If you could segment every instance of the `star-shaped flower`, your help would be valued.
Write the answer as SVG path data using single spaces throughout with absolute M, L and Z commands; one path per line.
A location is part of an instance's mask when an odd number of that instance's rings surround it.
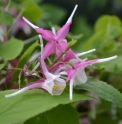
M 44 39 L 48 42 L 45 47 L 44 50 L 44 58 L 46 58 L 53 53 L 57 53 L 55 54 L 59 57 L 64 50 L 68 47 L 68 45 L 65 39 L 66 36 L 70 28 L 70 24 L 71 26 L 73 16 L 76 10 L 78 5 L 76 5 L 71 15 L 65 25 L 61 28 L 55 33 L 55 31 L 51 32 L 53 31 L 42 29 L 44 28 L 38 28 L 40 27 L 36 26 L 29 21 L 24 17 L 23 18 L 29 25 L 35 29 L 37 33 L 41 34 Z M 71 58 L 75 58 L 74 52 L 70 49 L 65 53 L 68 54 L 69 54 Z
M 86 83 L 87 79 L 87 77 L 84 70 L 87 66 L 97 63 L 99 63 L 109 61 L 114 59 L 118 57 L 116 56 L 111 57 L 102 59 L 98 59 L 86 61 L 83 62 L 82 60 L 82 62 L 76 59 L 73 59 L 68 62 L 73 66 L 70 68 L 65 69 L 66 73 L 67 73 L 68 77 L 66 81 L 70 81 L 70 98 L 72 101 L 73 86 L 74 84 L 74 86 L 79 85 L 85 83 Z

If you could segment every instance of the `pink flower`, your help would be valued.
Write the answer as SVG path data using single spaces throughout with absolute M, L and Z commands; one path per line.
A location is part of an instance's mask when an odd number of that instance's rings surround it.
M 30 84 L 23 88 L 19 90 L 18 91 L 11 94 L 5 95 L 5 97 L 11 97 L 21 93 L 27 90 L 31 89 L 40 88 L 44 89 L 50 93 L 52 95 L 60 95 L 63 91 L 66 86 L 66 84 L 65 80 L 64 80 L 61 78 L 60 77 L 62 73 L 57 74 L 53 74 L 49 72 L 44 61 L 43 52 L 43 42 L 41 36 L 39 36 L 41 44 L 41 58 L 40 62 L 42 69 L 43 74 L 45 77 L 35 82 L 30 83 Z M 37 66 L 35 67 L 38 67 L 38 63 Z
M 29 21 L 24 17 L 23 18 L 29 25 L 35 29 L 37 33 L 41 34 L 43 38 L 47 41 L 48 41 L 48 42 L 45 47 L 44 50 L 44 58 L 46 58 L 52 54 L 53 53 L 57 53 L 55 54 L 59 57 L 62 52 L 68 47 L 68 45 L 65 39 L 66 36 L 70 28 L 70 26 L 72 22 L 72 18 L 76 10 L 78 5 L 76 5 L 71 15 L 65 25 L 55 33 L 55 31 L 51 32 L 53 31 L 43 29 L 36 26 Z M 75 58 L 74 52 L 71 49 L 67 51 L 66 54 L 67 54 L 71 57 L 69 58 Z
M 76 85 L 80 85 L 84 83 L 86 83 L 87 79 L 87 77 L 84 70 L 85 68 L 86 67 L 93 64 L 98 63 L 109 61 L 113 59 L 117 58 L 117 56 L 112 56 L 114 57 L 111 57 L 103 59 L 99 59 L 91 60 L 83 62 L 79 61 L 79 58 L 78 60 L 74 59 L 73 59 L 68 62 L 72 65 L 74 66 L 66 69 L 65 68 L 66 74 L 67 72 L 68 77 L 66 81 L 70 81 L 70 99 L 72 100 L 73 85 L 76 86 Z

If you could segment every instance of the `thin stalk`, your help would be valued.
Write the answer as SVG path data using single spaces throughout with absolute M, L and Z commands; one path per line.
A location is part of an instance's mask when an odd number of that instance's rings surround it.
M 7 32 L 7 37 L 9 33 L 18 19 L 22 16 L 22 14 L 24 11 L 24 9 L 22 9 L 19 14 L 18 14 L 16 18 L 13 22 L 13 23 L 10 27 Z
M 12 0 L 9 0 L 7 6 L 5 7 L 5 11 L 8 11 L 11 1 Z
M 41 71 L 36 71 L 26 70 L 19 68 L 5 68 L 5 70 L 16 70 L 26 72 L 37 73 Z

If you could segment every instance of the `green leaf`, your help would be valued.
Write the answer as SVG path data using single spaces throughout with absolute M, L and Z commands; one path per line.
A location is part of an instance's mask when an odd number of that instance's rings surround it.
M 81 89 L 89 91 L 94 93 L 100 97 L 105 100 L 113 103 L 122 108 L 122 94 L 117 90 L 110 85 L 102 81 L 100 81 L 91 77 L 90 77 L 87 83 L 80 85 L 81 86 L 76 86 L 76 89 Z
M 2 69 L 3 68 L 5 64 L 0 64 L 0 69 Z
M 38 42 L 39 41 L 37 41 L 33 43 L 24 53 L 21 57 L 18 63 L 17 68 L 23 68 L 24 64 L 25 65 L 32 54 L 37 46 L 39 45 Z M 13 76 L 14 79 L 18 79 L 19 71 L 15 70 Z
M 48 121 L 45 115 L 41 115 L 41 117 L 36 117 L 38 116 L 31 118 L 24 123 L 25 124 L 48 124 Z
M 91 49 L 94 48 L 94 43 L 95 45 L 96 41 L 98 41 L 99 38 L 103 35 L 103 31 L 99 31 L 96 33 L 88 39 L 86 43 L 83 45 L 82 49 L 85 50 Z
M 117 40 L 120 36 L 121 32 L 121 21 L 115 16 L 103 15 L 105 16 L 101 16 L 97 21 L 95 25 L 95 34 L 91 37 L 89 39 L 83 46 L 83 49 L 90 49 L 95 47 L 99 49 L 100 53 L 106 48 L 106 45 L 110 43 L 111 45 L 111 42 L 116 42 L 116 38 Z M 109 53 L 111 52 L 108 49 Z
M 23 15 L 27 18 L 32 21 L 38 21 L 42 16 L 42 10 L 41 9 L 37 4 L 30 0 L 25 0 L 23 3 L 24 11 Z M 35 14 L 34 15 L 34 13 L 35 13 Z
M 78 40 L 82 38 L 83 36 L 83 34 L 80 34 L 74 35 L 70 33 L 68 33 L 67 38 L 72 39 Z
M 47 118 L 51 124 L 79 124 L 79 121 L 77 113 L 75 109 L 70 105 L 59 105 L 58 107 L 54 108 L 51 110 L 46 112 L 45 114 Z
M 5 98 L 5 95 L 8 94 L 15 92 L 17 90 L 12 90 L 0 92 L 0 123 L 2 124 L 6 124 L 19 123 L 24 121 L 37 115 L 53 108 L 60 104 L 67 104 L 75 101 L 82 100 L 88 100 L 92 99 L 91 97 L 81 94 L 77 94 L 74 92 L 73 96 L 73 100 L 69 100 L 69 93 L 67 92 L 63 92 L 63 94 L 59 96 L 52 96 L 48 93 L 39 89 L 40 90 L 35 89 L 37 90 L 29 90 L 23 93 L 13 97 L 7 98 Z
M 112 26 L 108 27 L 108 28 L 106 32 L 105 37 L 109 39 L 113 39 L 117 37 L 119 37 L 121 29 L 117 27 L 113 26 Z
M 115 16 L 106 15 L 102 16 L 96 21 L 95 26 L 95 31 L 97 32 L 103 30 L 108 30 L 106 29 L 110 26 L 121 27 L 121 23 L 120 19 L 116 16 Z
M 0 24 L 3 24 L 8 25 L 12 24 L 14 17 L 8 13 L 1 9 L 0 10 Z
M 75 40 L 70 40 L 72 41 L 68 42 L 68 48 L 70 48 L 74 45 L 75 45 L 77 41 Z
M 10 39 L 10 40 L 0 45 L 0 57 L 1 57 L 6 60 L 11 60 L 17 57 L 21 52 L 23 48 L 23 42 L 13 37 Z

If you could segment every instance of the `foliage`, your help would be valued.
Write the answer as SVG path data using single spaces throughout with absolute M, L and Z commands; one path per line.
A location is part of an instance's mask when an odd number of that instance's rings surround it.
M 13 97 L 12 99 L 10 98 L 7 99 L 3 96 L 10 93 L 15 91 L 13 90 L 10 91 L 4 91 L 0 93 L 1 102 L 0 105 L 0 110 L 1 108 L 0 115 L 0 119 L 1 123 L 6 123 L 4 124 L 11 123 L 18 123 L 23 122 L 31 117 L 38 115 L 50 109 L 55 107 L 60 104 L 67 104 L 71 102 L 73 102 L 79 100 L 85 100 L 92 99 L 88 96 L 79 94 L 74 94 L 74 98 L 73 101 L 68 100 L 69 94 L 70 93 L 66 92 L 61 95 L 57 97 L 55 96 L 51 96 L 50 94 L 46 93 L 45 92 L 40 90 L 36 90 L 28 91 L 18 96 Z M 50 116 L 50 112 L 47 112 L 46 115 L 49 118 L 51 118 Z M 63 110 L 62 106 L 59 106 L 59 112 L 61 108 Z M 72 110 L 70 111 L 75 111 L 68 107 L 67 109 L 68 111 L 68 108 Z M 77 117 L 75 117 L 76 121 L 77 123 Z M 58 110 L 54 110 L 57 111 L 58 111 Z M 53 119 L 53 116 L 52 118 Z
M 44 41 L 44 45 L 50 45 L 47 50 L 47 53 L 52 53 L 55 44 L 60 45 L 56 48 L 60 50 L 56 54 L 56 49 L 50 56 L 44 59 L 44 64 L 41 60 L 40 66 L 36 67 L 39 61 L 38 57 L 42 56 L 42 42 L 41 46 L 37 37 L 37 30 L 32 29 L 23 19 L 22 16 L 26 17 L 29 21 L 42 28 L 49 29 L 55 27 L 56 31 L 60 29 L 61 25 L 67 20 L 68 12 L 66 9 L 46 2 L 41 0 L 18 0 L 14 1 L 10 0 L 9 2 L 2 0 L 0 3 L 0 123 L 6 124 L 10 123 L 39 124 L 68 124 L 66 123 L 75 124 L 84 123 L 84 119 L 95 124 L 99 123 L 100 124 L 105 123 L 116 124 L 120 122 L 122 118 L 122 80 L 121 76 L 122 70 L 122 22 L 117 14 L 111 15 L 109 13 L 102 15 L 94 15 L 96 20 L 95 24 L 91 26 L 92 22 L 89 23 L 88 18 L 92 20 L 91 15 L 80 15 L 80 6 L 72 20 L 72 27 L 66 37 L 67 41 L 62 46 L 58 39 L 61 41 L 60 37 L 64 37 L 62 35 L 58 37 L 58 32 L 52 37 L 52 34 L 48 32 L 42 34 Z M 67 81 L 66 85 L 60 90 L 64 91 L 59 96 L 55 96 L 55 94 L 49 94 L 47 88 L 41 87 L 41 83 L 48 81 L 45 79 L 49 76 L 51 82 L 58 81 L 61 83 L 60 79 Z M 90 0 L 86 6 L 88 13 L 93 7 L 96 13 L 101 9 L 109 5 L 111 1 L 104 1 Z M 87 60 L 99 58 L 107 58 L 115 55 L 119 57 L 115 59 L 104 63 L 92 63 L 85 69 L 85 65 L 77 74 L 79 67 L 78 63 L 88 62 Z M 71 90 L 71 82 L 70 78 L 77 75 L 84 79 L 83 75 L 78 74 L 84 70 L 88 76 L 88 81 L 79 83 L 79 79 L 75 78 L 73 84 L 77 84 L 74 88 L 72 101 L 69 98 L 69 93 Z M 33 87 L 21 94 L 9 98 L 5 98 L 5 95 L 23 90 L 36 82 L 40 83 L 40 87 L 33 88 Z M 67 56 L 67 51 L 73 48 L 75 56 L 79 61 L 75 63 L 67 60 L 69 56 L 65 59 L 66 54 Z M 81 52 L 96 48 L 96 52 L 81 56 L 78 59 L 77 52 Z M 118 6 L 118 10 L 120 10 L 118 5 L 121 4 L 121 0 L 114 1 L 112 0 L 111 5 L 115 7 Z M 65 67 L 67 75 L 64 73 L 58 77 L 57 72 L 62 71 L 62 67 Z M 50 38 L 57 38 L 57 42 L 47 41 L 45 37 Z M 43 72 L 43 67 L 47 68 L 49 72 Z M 56 79 L 51 79 L 49 73 L 56 77 Z M 54 85 L 53 90 L 57 89 L 59 85 Z M 61 70 L 54 71 L 59 68 L 61 67 Z M 65 44 L 68 44 L 65 50 Z M 63 49 L 62 53 L 59 52 Z M 55 55 L 60 54 L 58 57 Z M 85 3 L 87 1 L 81 1 Z M 95 8 L 99 7 L 99 9 L 95 9 Z M 71 73 L 68 73 L 70 69 Z M 65 33 L 66 28 L 63 32 Z M 51 48 L 51 44 L 53 44 Z
M 11 60 L 15 58 L 19 55 L 23 48 L 23 44 L 22 41 L 19 40 L 14 38 L 11 38 L 10 40 L 5 43 L 0 45 L 0 55 L 3 59 L 7 60 Z

